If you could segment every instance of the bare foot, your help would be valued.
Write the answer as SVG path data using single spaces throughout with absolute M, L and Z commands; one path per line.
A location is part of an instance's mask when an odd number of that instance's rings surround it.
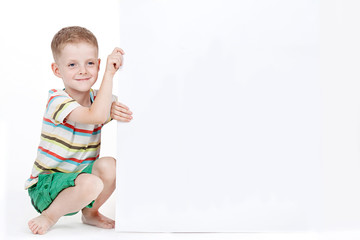
M 96 226 L 102 228 L 111 229 L 115 227 L 115 221 L 111 219 L 106 217 L 97 211 L 96 212 L 88 211 L 83 211 L 82 219 L 83 223 L 90 225 Z
M 41 215 L 33 219 L 28 222 L 28 225 L 31 231 L 35 234 L 45 234 L 56 222 L 51 219 L 44 213 L 41 214 Z

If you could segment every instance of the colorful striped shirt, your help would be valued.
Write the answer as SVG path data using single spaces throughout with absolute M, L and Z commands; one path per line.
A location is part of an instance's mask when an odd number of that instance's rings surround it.
M 81 105 L 73 99 L 63 90 L 57 90 L 53 89 L 49 91 L 49 95 L 45 113 L 43 119 L 40 143 L 37 152 L 37 157 L 34 163 L 30 178 L 25 183 L 25 190 L 38 182 L 38 174 L 47 174 L 57 172 L 62 172 L 66 173 L 75 172 L 81 172 L 87 166 L 99 158 L 100 149 L 101 127 L 111 120 L 110 116 L 106 123 L 97 125 L 76 123 L 68 120 L 66 118 L 70 112 Z M 96 97 L 97 91 L 91 89 L 90 93 L 91 103 Z M 113 102 L 117 99 L 113 96 Z

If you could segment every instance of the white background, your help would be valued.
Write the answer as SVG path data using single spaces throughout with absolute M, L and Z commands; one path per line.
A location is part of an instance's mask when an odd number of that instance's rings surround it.
M 26 223 L 31 218 L 38 215 L 31 206 L 27 194 L 23 189 L 24 180 L 29 176 L 39 140 L 41 121 L 48 89 L 62 87 L 62 82 L 51 73 L 50 65 L 52 60 L 50 48 L 50 42 L 53 36 L 61 27 L 71 25 L 82 25 L 93 31 L 98 38 L 100 47 L 100 57 L 104 60 L 113 47 L 119 45 L 127 51 L 126 62 L 130 69 L 131 58 L 136 59 L 120 42 L 126 42 L 119 34 L 119 5 L 119 1 L 106 1 L 105 5 L 95 1 L 19 1 L 2 1 L 0 7 L 1 45 L 0 71 L 1 75 L 0 86 L 0 129 L 1 173 L 0 177 L 1 189 L 0 202 L 2 213 L 0 217 L 1 235 L 12 234 L 24 239 L 30 238 Z M 360 223 L 359 164 L 359 78 L 360 52 L 359 15 L 360 3 L 354 0 L 330 0 L 320 2 L 320 83 L 322 107 L 321 137 L 322 174 L 323 188 L 318 190 L 323 192 L 320 212 L 324 213 L 323 224 L 327 230 L 359 230 Z M 115 134 L 116 124 L 112 123 L 103 129 L 103 142 L 102 151 L 103 155 L 116 155 Z M 138 100 L 146 103 L 147 99 L 132 99 L 125 90 L 120 100 L 136 110 L 132 127 L 140 123 L 142 108 Z M 65 233 L 70 227 L 60 224 L 60 228 L 55 227 L 54 234 L 47 235 L 53 239 L 57 236 L 73 236 Z M 115 200 L 112 198 L 102 211 L 114 218 Z M 218 121 L 218 125 L 227 125 L 229 111 L 223 111 Z M 223 50 L 228 50 L 227 46 L 217 50 L 216 59 L 224 59 Z M 341 233 L 336 234 L 330 233 L 326 239 L 345 239 Z M 156 61 L 164 57 L 154 54 L 143 61 Z M 153 123 L 160 119 L 150 108 L 148 113 L 154 115 Z M 129 74 L 124 66 L 123 72 L 117 76 L 121 82 L 121 74 Z M 169 105 L 173 106 L 174 98 L 169 97 Z M 246 235 L 245 240 L 258 238 Z M 131 84 L 130 79 L 123 79 L 124 83 Z M 158 87 L 158 85 L 150 84 L 143 87 Z M 312 234 L 308 239 L 320 239 Z M 144 2 L 139 3 L 138 9 L 143 7 Z M 210 2 L 210 9 L 214 7 L 214 2 Z M 354 234 L 346 234 L 349 240 Z M 167 1 L 157 1 L 163 5 Z M 215 70 L 215 74 L 219 74 L 221 70 Z M 144 32 L 146 38 L 152 37 Z M 216 108 L 223 110 L 226 106 Z M 281 239 L 289 238 L 284 235 Z M 185 48 L 193 47 L 189 44 Z M 148 93 L 143 89 L 141 93 Z M 149 179 L 141 179 L 145 182 Z
M 125 231 L 158 231 L 215 232 L 301 230 L 318 229 L 321 215 L 322 187 L 321 147 L 323 112 L 322 92 L 319 71 L 319 5 L 317 1 L 232 1 L 129 1 L 121 1 L 120 25 L 122 46 L 128 51 L 127 68 L 119 85 L 120 95 L 126 97 L 137 115 L 133 123 L 119 126 L 118 185 L 118 229 Z

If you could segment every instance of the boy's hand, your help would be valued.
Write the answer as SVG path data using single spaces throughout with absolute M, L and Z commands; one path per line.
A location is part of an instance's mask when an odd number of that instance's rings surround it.
M 127 106 L 119 102 L 116 101 L 112 103 L 111 110 L 111 118 L 118 121 L 129 122 L 132 120 L 132 113 Z
M 117 48 L 117 46 L 113 51 L 108 57 L 107 59 L 107 63 L 106 67 L 105 72 L 113 74 L 115 74 L 119 68 L 123 65 L 123 56 L 125 53 L 121 48 Z

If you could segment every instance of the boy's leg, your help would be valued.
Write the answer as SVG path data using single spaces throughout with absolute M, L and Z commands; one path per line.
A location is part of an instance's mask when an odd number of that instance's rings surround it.
M 99 213 L 99 209 L 115 190 L 116 174 L 116 160 L 111 157 L 104 157 L 95 161 L 92 170 L 92 174 L 98 176 L 102 181 L 104 185 L 103 191 L 102 191 L 93 204 L 92 208 L 82 208 L 83 217 L 82 215 L 82 221 L 86 224 L 92 225 L 103 228 L 115 228 L 115 221 L 106 217 Z
M 85 174 L 79 174 L 75 181 L 75 186 L 67 188 L 60 192 L 58 195 L 47 209 L 43 211 L 41 215 L 29 221 L 28 225 L 31 231 L 35 234 L 42 234 L 46 233 L 48 229 L 56 223 L 60 217 L 65 215 L 69 213 L 76 212 L 88 205 L 91 201 L 97 198 L 102 191 L 104 186 L 101 179 L 96 176 L 89 174 L 83 173 Z

